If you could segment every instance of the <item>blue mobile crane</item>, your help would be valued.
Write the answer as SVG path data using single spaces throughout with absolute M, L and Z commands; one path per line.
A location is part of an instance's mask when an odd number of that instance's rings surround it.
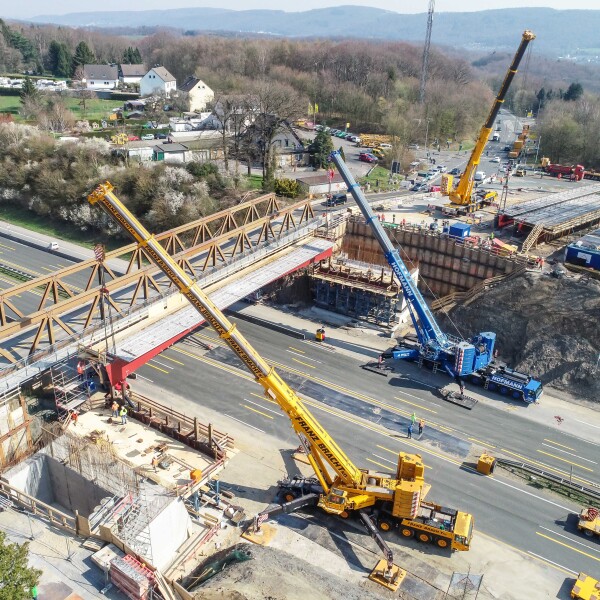
M 387 235 L 377 216 L 373 212 L 362 191 L 345 164 L 338 151 L 333 151 L 330 157 L 340 173 L 367 223 L 371 228 L 384 253 L 386 259 L 400 283 L 419 342 L 415 344 L 406 342 L 395 348 L 392 354 L 395 359 L 407 359 L 430 365 L 436 370 L 442 369 L 459 382 L 467 378 L 472 382 L 528 402 L 534 402 L 541 396 L 542 384 L 531 377 L 494 362 L 493 355 L 496 336 L 495 332 L 482 332 L 468 340 L 461 340 L 442 331 L 413 280 L 408 269 Z

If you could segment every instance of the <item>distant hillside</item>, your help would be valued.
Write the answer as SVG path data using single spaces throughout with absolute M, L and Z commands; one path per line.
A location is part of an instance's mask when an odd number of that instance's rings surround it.
M 357 6 L 343 6 L 319 9 L 296 13 L 272 10 L 252 10 L 238 11 L 210 8 L 196 8 L 138 11 L 84 12 L 61 15 L 44 15 L 33 18 L 31 22 L 99 28 L 158 26 L 178 28 L 185 31 L 214 32 L 258 33 L 289 37 L 356 37 L 372 39 L 423 41 L 426 19 L 425 13 L 404 15 L 396 12 Z M 433 43 L 484 50 L 514 50 L 524 28 L 533 29 L 538 36 L 535 47 L 541 52 L 556 56 L 575 52 L 580 49 L 600 49 L 600 10 L 556 10 L 544 8 L 521 8 L 459 13 L 435 13 Z

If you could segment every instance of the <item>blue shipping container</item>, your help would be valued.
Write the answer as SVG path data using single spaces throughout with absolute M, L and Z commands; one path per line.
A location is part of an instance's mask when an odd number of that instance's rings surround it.
M 470 225 L 460 222 L 456 222 L 451 225 L 449 229 L 449 236 L 453 237 L 464 238 L 469 237 L 471 232 Z

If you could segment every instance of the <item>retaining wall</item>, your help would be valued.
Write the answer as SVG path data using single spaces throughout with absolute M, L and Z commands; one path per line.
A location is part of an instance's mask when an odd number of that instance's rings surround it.
M 426 295 L 444 296 L 457 291 L 466 291 L 484 279 L 511 272 L 520 266 L 519 262 L 509 258 L 500 256 L 481 248 L 467 246 L 448 237 L 429 232 L 398 228 L 386 230 L 395 247 L 399 249 L 403 260 L 410 266 L 409 260 L 418 264 L 420 271 L 420 290 Z M 373 236 L 370 228 L 364 222 L 348 221 L 342 249 L 350 259 L 387 266 L 387 262 L 377 241 Z

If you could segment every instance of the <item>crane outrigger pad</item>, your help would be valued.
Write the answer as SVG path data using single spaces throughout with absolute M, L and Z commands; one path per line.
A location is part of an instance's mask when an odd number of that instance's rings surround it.
M 467 409 L 470 410 L 478 403 L 478 400 L 457 391 L 451 390 L 446 387 L 440 390 L 443 399 L 447 401 Z
M 394 564 L 392 566 L 391 571 L 388 571 L 388 562 L 384 559 L 380 559 L 369 575 L 369 579 L 381 585 L 394 592 L 398 589 L 400 585 L 406 576 L 407 572 Z
M 267 523 L 261 524 L 260 531 L 255 532 L 252 527 L 248 528 L 245 532 L 241 534 L 241 537 L 255 544 L 265 546 L 269 544 L 276 534 L 276 527 Z

